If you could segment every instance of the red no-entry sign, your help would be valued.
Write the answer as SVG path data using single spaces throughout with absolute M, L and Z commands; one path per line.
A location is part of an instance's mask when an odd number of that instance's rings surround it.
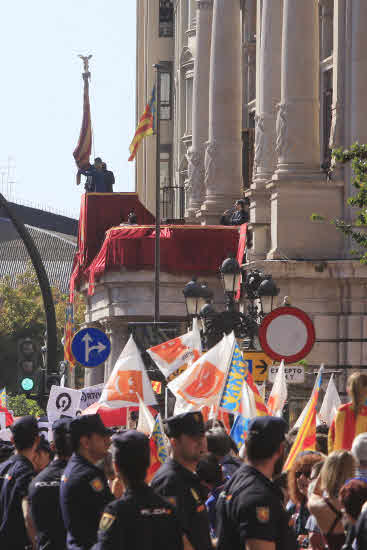
M 313 323 L 308 315 L 303 311 L 294 307 L 279 307 L 267 315 L 263 320 L 259 329 L 259 338 L 262 349 L 269 357 L 276 361 L 284 360 L 285 363 L 293 363 L 302 359 L 308 355 L 314 345 L 315 339 L 315 331 Z

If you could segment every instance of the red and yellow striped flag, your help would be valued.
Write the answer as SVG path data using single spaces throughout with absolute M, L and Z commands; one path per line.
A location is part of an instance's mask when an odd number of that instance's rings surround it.
M 75 365 L 75 360 L 71 350 L 71 345 L 74 332 L 75 329 L 74 324 L 73 308 L 73 304 L 68 304 L 67 306 L 65 315 L 66 315 L 65 325 L 64 332 L 64 360 L 68 362 L 71 368 Z
M 83 115 L 81 131 L 80 132 L 78 143 L 73 153 L 74 158 L 77 166 L 81 169 L 89 167 L 92 143 L 92 131 L 89 96 L 89 79 L 90 73 L 83 73 L 84 85 Z
M 282 471 L 287 471 L 291 469 L 293 464 L 300 452 L 308 450 L 315 450 L 316 442 L 316 406 L 317 404 L 322 380 L 323 366 L 321 366 L 317 378 L 306 414 L 293 445 L 289 453 Z
M 162 383 L 159 381 L 151 381 L 151 384 L 154 391 L 159 394 L 161 393 L 161 389 Z
M 265 416 L 269 415 L 269 413 L 267 408 L 254 381 L 252 375 L 248 369 L 245 378 L 245 380 L 252 391 L 253 391 L 256 408 L 257 414 L 259 416 Z
M 154 114 L 156 110 L 156 90 L 154 86 L 150 100 L 146 107 L 137 127 L 134 137 L 131 143 L 129 148 L 130 154 L 128 161 L 132 161 L 135 157 L 140 144 L 144 137 L 154 134 Z

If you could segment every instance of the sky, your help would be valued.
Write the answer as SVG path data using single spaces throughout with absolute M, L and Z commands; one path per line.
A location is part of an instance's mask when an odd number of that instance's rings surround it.
M 135 191 L 134 162 L 128 163 L 128 148 L 135 130 L 136 2 L 132 0 L 55 0 L 9 0 L 2 2 L 1 10 L 2 22 L 0 37 L 1 82 L 0 89 L 0 191 L 18 199 L 53 208 L 77 216 L 83 186 L 77 187 L 75 183 L 76 168 L 72 153 L 77 143 L 82 119 L 83 82 L 81 75 L 83 62 L 76 56 L 93 54 L 90 64 L 91 79 L 90 86 L 91 113 L 94 135 L 94 150 L 91 157 L 101 156 L 116 176 L 115 191 Z M 11 166 L 11 179 L 16 181 L 11 187 L 7 185 L 7 165 Z

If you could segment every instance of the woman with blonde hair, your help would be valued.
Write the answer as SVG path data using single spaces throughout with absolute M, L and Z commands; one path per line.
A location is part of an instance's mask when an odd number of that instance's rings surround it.
M 320 478 L 319 491 L 316 487 L 313 493 L 308 500 L 308 509 L 316 519 L 321 532 L 328 545 L 329 550 L 340 550 L 345 542 L 345 538 L 344 527 L 342 521 L 341 503 L 338 499 L 340 489 L 348 479 L 353 477 L 358 463 L 350 451 L 335 451 L 328 456 L 323 465 L 320 474 Z
M 339 407 L 334 419 L 330 427 L 328 439 L 328 448 L 329 452 L 343 449 L 347 450 L 351 449 L 354 438 L 359 434 L 367 431 L 367 408 L 366 404 L 367 396 L 367 373 L 355 372 L 348 378 L 347 387 L 347 392 L 351 399 L 351 401 Z

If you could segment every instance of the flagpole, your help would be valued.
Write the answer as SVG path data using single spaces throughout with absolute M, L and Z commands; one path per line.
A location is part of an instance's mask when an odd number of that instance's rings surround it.
M 169 417 L 168 416 L 168 389 L 166 385 L 165 392 L 165 418 Z
M 154 322 L 157 323 L 160 321 L 160 240 L 161 218 L 160 184 L 160 116 L 161 82 L 161 75 L 160 71 L 161 67 L 158 63 L 152 66 L 156 71 L 156 140 L 156 181 L 155 226 L 155 268 L 154 291 Z

